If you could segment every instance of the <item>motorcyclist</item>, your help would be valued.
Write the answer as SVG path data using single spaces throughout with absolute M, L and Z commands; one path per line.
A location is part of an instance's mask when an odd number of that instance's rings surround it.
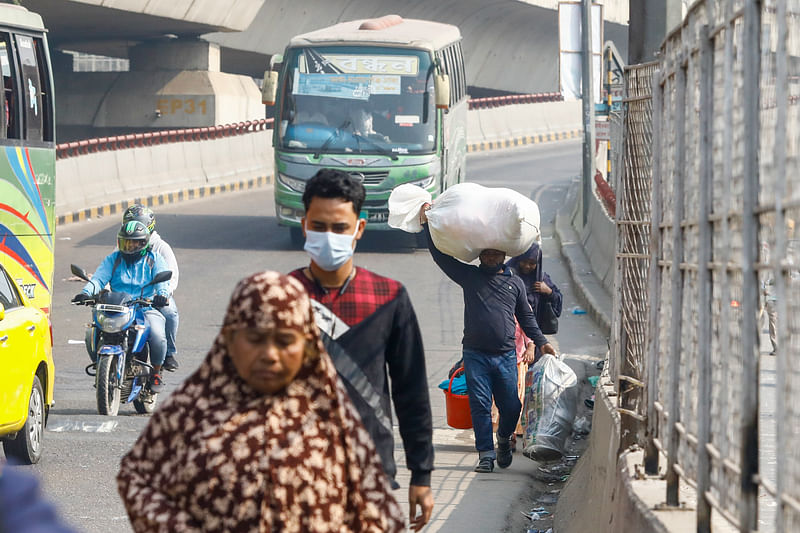
M 145 224 L 150 232 L 150 247 L 154 252 L 159 254 L 165 259 L 168 269 L 173 273 L 169 283 L 169 305 L 159 308 L 166 321 L 165 327 L 167 346 L 163 369 L 172 372 L 178 368 L 176 342 L 177 331 L 179 326 L 179 312 L 174 297 L 174 293 L 178 286 L 179 272 L 176 257 L 170 245 L 164 241 L 155 229 L 156 219 L 153 210 L 141 204 L 134 204 L 127 208 L 123 215 L 123 223 L 136 220 Z
M 105 257 L 81 292 L 72 299 L 72 303 L 83 303 L 99 293 L 108 283 L 113 291 L 152 299 L 153 307 L 158 308 L 168 305 L 169 288 L 167 281 L 145 287 L 160 272 L 168 270 L 166 262 L 162 256 L 152 251 L 149 246 L 150 232 L 144 224 L 138 221 L 132 221 L 122 224 L 117 237 L 118 249 Z M 166 352 L 165 317 L 154 308 L 146 308 L 143 313 L 150 328 L 148 343 L 150 348 L 150 361 L 154 369 L 149 381 L 150 391 L 157 393 L 163 389 L 163 381 L 161 371 Z

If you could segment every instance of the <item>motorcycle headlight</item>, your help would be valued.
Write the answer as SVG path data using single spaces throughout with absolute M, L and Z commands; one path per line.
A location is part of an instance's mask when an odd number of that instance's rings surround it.
M 278 178 L 281 183 L 294 191 L 301 193 L 305 191 L 306 181 L 290 177 L 285 175 L 281 173 L 278 173 Z
M 116 333 L 121 331 L 127 325 L 131 318 L 132 311 L 131 309 L 120 312 L 98 312 L 96 316 L 96 320 L 102 331 L 110 333 Z
M 416 185 L 424 189 L 429 188 L 433 183 L 435 179 L 435 175 L 431 175 L 422 179 L 413 181 L 408 183 Z

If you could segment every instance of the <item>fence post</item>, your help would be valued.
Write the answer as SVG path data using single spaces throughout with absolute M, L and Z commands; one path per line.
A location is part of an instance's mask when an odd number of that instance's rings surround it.
M 778 325 L 778 345 L 776 367 L 776 405 L 777 435 L 776 449 L 777 455 L 787 454 L 787 440 L 792 430 L 780 421 L 787 420 L 787 404 L 791 399 L 786 393 L 787 374 L 789 369 L 789 344 L 790 338 L 788 324 L 789 310 L 787 285 L 781 259 L 787 244 L 787 240 L 783 201 L 790 197 L 789 193 L 786 166 L 787 146 L 788 89 L 787 18 L 787 0 L 777 1 L 776 90 L 776 99 L 777 109 L 774 146 L 775 178 L 776 249 L 778 253 L 773 255 L 773 271 L 776 282 Z M 779 533 L 785 532 L 785 504 L 783 499 L 787 478 L 791 479 L 783 468 L 776 468 L 776 515 L 775 530 Z
M 706 497 L 711 485 L 710 475 L 711 471 L 709 451 L 707 447 L 711 437 L 711 423 L 710 408 L 712 400 L 711 374 L 712 370 L 711 351 L 711 273 L 709 269 L 712 255 L 711 188 L 713 182 L 712 123 L 714 114 L 713 103 L 713 49 L 710 37 L 709 27 L 706 23 L 700 30 L 700 84 L 699 121 L 700 125 L 699 170 L 699 222 L 698 263 L 698 400 L 698 426 L 697 513 L 697 533 L 711 533 L 711 507 Z
M 682 320 L 683 284 L 683 236 L 682 223 L 684 216 L 685 135 L 686 109 L 686 69 L 684 63 L 685 55 L 681 52 L 675 66 L 675 80 L 676 92 L 674 113 L 675 119 L 675 156 L 674 173 L 672 177 L 674 202 L 674 206 L 671 225 L 673 242 L 673 255 L 671 269 L 671 341 L 669 359 L 670 371 L 669 382 L 669 413 L 667 454 L 668 462 L 666 475 L 667 485 L 666 497 L 668 506 L 679 506 L 679 476 L 675 468 L 677 461 L 680 435 L 676 424 L 680 421 L 679 402 Z
M 741 489 L 740 522 L 741 532 L 757 530 L 758 492 L 757 480 L 759 451 L 758 444 L 759 353 L 758 346 L 759 337 L 756 321 L 758 309 L 758 272 L 755 267 L 758 261 L 758 218 L 756 211 L 759 195 L 759 168 L 758 151 L 760 146 L 759 115 L 760 60 L 761 46 L 761 0 L 746 0 L 744 5 L 743 36 L 743 131 L 747 133 L 743 137 L 743 191 L 742 320 L 742 380 L 741 384 L 742 414 L 740 463 L 741 461 Z
M 645 366 L 647 370 L 647 435 L 644 453 L 644 462 L 645 472 L 650 475 L 658 475 L 659 453 L 654 441 L 658 434 L 658 414 L 655 408 L 657 392 L 657 379 L 659 364 L 659 316 L 661 300 L 661 290 L 662 276 L 659 260 L 661 256 L 661 231 L 660 226 L 662 219 L 661 180 L 661 166 L 663 86 L 661 84 L 661 71 L 657 70 L 653 73 L 652 84 L 652 175 L 651 198 L 651 224 L 649 248 L 650 259 L 649 272 L 649 290 L 650 300 L 647 332 L 648 338 L 648 351 Z

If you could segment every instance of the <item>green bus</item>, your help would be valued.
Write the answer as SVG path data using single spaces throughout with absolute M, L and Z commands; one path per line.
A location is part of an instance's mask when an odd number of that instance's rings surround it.
M 263 99 L 266 105 L 277 105 L 273 138 L 275 165 L 274 199 L 278 224 L 289 227 L 295 244 L 303 241 L 300 223 L 304 210 L 301 198 L 307 181 L 322 167 L 344 170 L 364 184 L 367 195 L 362 215 L 370 229 L 388 230 L 388 198 L 393 188 L 401 184 L 412 183 L 430 191 L 434 198 L 450 186 L 462 181 L 465 174 L 467 106 L 466 83 L 460 33 L 456 26 L 389 15 L 381 18 L 346 22 L 291 38 L 283 55 L 274 55 L 264 80 Z
M 0 252 L 0 262 L 31 303 L 49 315 L 50 310 L 54 263 L 55 211 L 55 136 L 53 82 L 46 31 L 40 16 L 20 6 L 0 4 L 0 71 L 3 83 L 0 111 Z

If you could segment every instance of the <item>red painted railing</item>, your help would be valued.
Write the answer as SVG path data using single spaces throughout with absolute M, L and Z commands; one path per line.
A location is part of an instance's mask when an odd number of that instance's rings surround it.
M 56 148 L 58 160 L 92 153 L 172 143 L 215 139 L 240 135 L 270 129 L 273 123 L 273 119 L 263 119 L 218 126 L 161 131 L 95 138 L 72 142 L 59 144 Z
M 61 159 L 93 153 L 179 142 L 198 141 L 240 135 L 272 128 L 274 120 L 270 118 L 225 125 L 206 127 L 156 131 L 158 132 L 130 134 L 81 140 L 57 145 L 57 159 Z M 468 101 L 469 109 L 485 109 L 520 104 L 563 101 L 561 93 L 546 93 L 515 95 L 472 99 Z
M 601 172 L 598 169 L 594 177 L 597 187 L 598 193 L 606 208 L 610 217 L 615 218 L 616 202 L 616 196 L 610 186 L 603 177 Z

